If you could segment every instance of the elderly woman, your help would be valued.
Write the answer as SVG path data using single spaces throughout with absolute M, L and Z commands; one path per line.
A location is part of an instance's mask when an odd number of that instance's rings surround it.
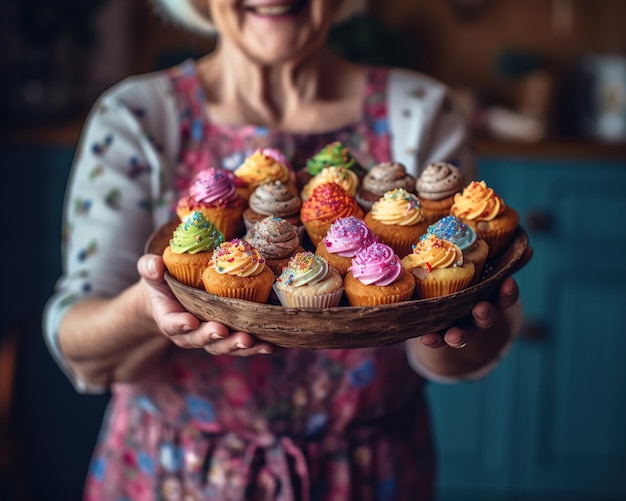
M 65 217 L 66 249 L 63 275 L 45 313 L 45 328 L 50 350 L 80 392 L 98 392 L 110 387 L 112 397 L 88 476 L 85 495 L 88 500 L 191 499 L 217 500 L 366 499 L 405 500 L 430 499 L 433 492 L 433 455 L 427 411 L 422 392 L 426 380 L 456 381 L 484 374 L 503 352 L 512 336 L 518 293 L 514 280 L 506 279 L 493 303 L 478 302 L 468 323 L 392 346 L 351 350 L 285 350 L 254 339 L 254 333 L 234 332 L 216 322 L 203 322 L 181 308 L 164 281 L 164 264 L 158 255 L 142 255 L 145 241 L 153 231 L 173 217 L 175 202 L 198 171 L 212 165 L 234 170 L 248 153 L 260 147 L 276 147 L 297 167 L 331 141 L 342 141 L 364 167 L 392 159 L 404 163 L 415 176 L 430 162 L 446 160 L 461 166 L 469 180 L 474 174 L 464 123 L 443 85 L 418 73 L 352 64 L 329 51 L 324 43 L 332 25 L 354 11 L 354 2 L 330 0 L 162 0 L 161 9 L 191 28 L 219 33 L 215 50 L 205 57 L 161 72 L 129 78 L 103 94 L 86 122 L 68 189 Z

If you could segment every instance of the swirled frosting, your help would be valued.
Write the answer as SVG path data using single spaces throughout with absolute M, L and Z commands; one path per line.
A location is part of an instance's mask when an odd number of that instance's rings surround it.
M 217 227 L 212 222 L 208 221 L 200 211 L 195 211 L 176 227 L 169 242 L 171 250 L 177 254 L 187 253 L 192 254 L 205 251 L 211 251 L 224 241 L 223 235 Z
M 410 226 L 421 222 L 425 219 L 419 201 L 415 195 L 400 188 L 387 192 L 372 206 L 371 213 L 372 218 L 384 224 L 391 225 Z
M 427 269 L 429 272 L 438 268 L 449 268 L 463 266 L 463 255 L 461 249 L 454 244 L 438 237 L 431 235 L 424 239 L 420 239 L 414 247 L 413 252 L 409 254 L 402 259 L 402 263 L 406 268 L 410 270 L 418 267 Z
M 284 165 L 292 172 L 293 168 L 291 164 L 287 158 L 282 152 L 277 149 L 268 147 L 266 148 L 261 148 L 260 151 L 263 154 L 272 158 L 278 162 Z
M 236 238 L 232 240 L 224 242 L 214 249 L 211 261 L 211 265 L 218 273 L 232 275 L 242 277 L 255 276 L 262 272 L 265 267 L 265 260 L 258 250 L 245 240 Z
M 381 243 L 374 243 L 367 247 L 360 249 L 352 260 L 352 264 L 348 270 L 357 279 L 366 285 L 386 286 L 396 281 L 401 274 L 403 269 L 400 259 L 388 245 Z
M 268 216 L 257 223 L 248 231 L 244 237 L 253 247 L 257 248 L 266 259 L 279 259 L 284 258 L 292 254 L 299 247 L 300 243 L 297 229 L 290 223 L 286 220 L 279 217 Z
M 325 183 L 316 187 L 313 191 L 310 198 L 302 203 L 301 214 L 301 218 L 303 222 L 317 221 L 321 223 L 331 223 L 340 217 L 357 216 L 363 212 L 358 206 L 354 198 L 347 193 L 343 188 L 335 183 Z
M 487 187 L 485 181 L 472 181 L 462 192 L 455 195 L 453 204 L 450 210 L 450 214 L 464 220 L 479 221 L 491 221 L 499 215 L 503 213 L 505 209 L 505 205 L 502 199 L 495 193 L 493 189 Z
M 453 195 L 462 191 L 465 183 L 461 170 L 455 166 L 445 162 L 436 162 L 427 166 L 418 178 L 416 184 L 416 190 L 419 197 L 428 200 L 440 200 Z
M 428 227 L 426 234 L 422 235 L 421 240 L 428 238 L 432 235 L 452 243 L 458 246 L 463 253 L 476 248 L 477 235 L 473 228 L 464 223 L 455 216 L 446 216 Z
M 234 175 L 245 182 L 249 186 L 257 186 L 261 184 L 278 180 L 286 184 L 290 178 L 290 172 L 288 166 L 276 159 L 274 151 L 269 154 L 259 149 L 250 154 L 238 168 L 234 171 Z
M 200 204 L 219 206 L 226 206 L 236 202 L 240 198 L 236 193 L 236 187 L 234 182 L 227 172 L 221 169 L 211 167 L 202 170 L 196 175 L 189 189 L 189 197 L 188 202 Z
M 326 167 L 336 166 L 354 170 L 356 172 L 362 170 L 362 166 L 358 163 L 345 146 L 338 140 L 327 145 L 321 150 L 307 161 L 306 168 L 309 173 L 313 176 L 317 175 Z
M 384 162 L 374 165 L 364 177 L 362 183 L 362 188 L 370 192 L 382 195 L 388 191 L 398 188 L 402 188 L 409 192 L 413 191 L 415 187 L 416 179 L 412 176 L 406 173 L 406 167 L 401 163 L 389 161 L 390 162 Z
M 323 239 L 324 244 L 329 252 L 344 257 L 354 257 L 357 251 L 378 241 L 377 237 L 362 220 L 354 216 L 350 216 L 345 218 L 341 218 L 332 223 L 326 235 Z
M 291 258 L 287 265 L 275 280 L 289 286 L 298 287 L 309 285 L 313 285 L 321 282 L 327 278 L 330 272 L 330 267 L 327 261 L 323 258 L 311 252 L 306 251 L 298 253 Z
M 259 185 L 251 195 L 249 201 L 249 207 L 257 213 L 265 215 L 273 215 L 279 217 L 286 217 L 298 214 L 301 208 L 301 199 L 296 195 L 281 181 L 273 181 L 275 182 L 266 183 Z
M 315 176 L 302 188 L 301 195 L 302 199 L 305 200 L 309 198 L 314 188 L 322 184 L 329 182 L 333 182 L 339 185 L 352 196 L 355 195 L 359 182 L 358 177 L 355 172 L 344 167 L 333 166 L 324 168 Z

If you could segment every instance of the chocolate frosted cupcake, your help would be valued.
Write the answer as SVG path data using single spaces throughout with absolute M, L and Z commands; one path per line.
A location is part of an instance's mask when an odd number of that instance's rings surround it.
M 450 209 L 454 201 L 454 195 L 461 192 L 465 186 L 465 182 L 462 173 L 459 168 L 451 164 L 444 162 L 437 162 L 427 166 L 417 179 L 416 186 L 416 192 L 426 219 L 429 223 L 433 223 L 443 217 L 450 214 Z
M 302 237 L 304 229 L 300 219 L 301 200 L 288 186 L 281 181 L 268 182 L 258 186 L 251 195 L 248 202 L 248 207 L 244 212 L 243 217 L 246 230 L 249 231 L 255 224 L 268 216 L 272 216 L 279 217 L 286 220 L 293 225 L 299 230 L 300 237 Z
M 269 216 L 260 221 L 245 234 L 244 240 L 248 241 L 253 247 L 257 248 L 265 260 L 266 265 L 273 271 L 275 275 L 279 275 L 284 267 L 292 256 L 298 252 L 304 251 L 304 249 L 300 244 L 300 240 L 297 229 L 290 223 L 286 220 L 279 217 Z
M 399 188 L 403 189 L 408 192 L 414 192 L 416 182 L 416 178 L 406 173 L 406 169 L 404 165 L 399 162 L 383 162 L 373 166 L 364 177 L 355 197 L 358 203 L 365 212 L 369 212 L 375 202 L 387 192 Z

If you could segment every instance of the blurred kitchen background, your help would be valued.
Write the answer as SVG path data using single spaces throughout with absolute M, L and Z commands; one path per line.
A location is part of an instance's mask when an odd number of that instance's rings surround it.
M 626 500 L 626 406 L 623 387 L 626 377 L 623 313 L 626 302 L 626 272 L 623 265 L 626 170 L 626 0 L 370 0 L 371 15 L 358 17 L 335 29 L 331 39 L 335 49 L 354 59 L 411 68 L 430 74 L 451 85 L 464 105 L 473 128 L 481 176 L 511 205 L 518 209 L 536 253 L 531 264 L 517 275 L 525 307 L 524 333 L 501 365 L 483 381 L 453 386 L 431 384 L 429 390 L 440 456 L 440 501 L 541 500 Z M 49 356 L 40 332 L 41 311 L 60 272 L 60 214 L 64 188 L 85 115 L 100 92 L 128 75 L 155 70 L 210 51 L 215 41 L 186 31 L 161 19 L 144 0 L 1 0 L 0 5 L 0 132 L 0 160 L 3 173 L 2 209 L 12 222 L 3 249 L 5 299 L 1 302 L 0 361 L 0 499 L 23 501 L 78 500 L 107 396 L 78 396 Z

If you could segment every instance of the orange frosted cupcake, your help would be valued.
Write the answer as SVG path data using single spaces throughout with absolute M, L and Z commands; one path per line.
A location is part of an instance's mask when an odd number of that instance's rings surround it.
M 292 177 L 292 172 L 283 156 L 276 150 L 268 148 L 257 150 L 245 158 L 244 162 L 232 173 L 243 182 L 244 188 L 240 190 L 240 193 L 246 200 L 259 185 L 276 181 L 280 181 L 291 189 L 290 190 L 297 194 L 294 181 Z
M 428 223 L 425 219 L 416 195 L 400 188 L 387 192 L 373 205 L 372 210 L 365 215 L 364 221 L 378 237 L 380 241 L 392 247 L 397 255 L 401 258 L 411 252 L 413 246 L 426 231 Z
M 234 239 L 219 245 L 213 252 L 210 263 L 204 270 L 201 277 L 203 285 L 206 291 L 212 294 L 224 297 L 240 299 L 261 303 L 267 303 L 275 277 L 271 269 L 265 265 L 265 260 L 257 249 L 246 241 L 239 239 Z
M 266 265 L 273 271 L 275 275 L 279 275 L 287 264 L 290 258 L 297 253 L 306 250 L 300 245 L 300 241 L 297 228 L 286 220 L 278 217 L 269 216 L 260 221 L 245 234 L 244 240 L 248 241 L 252 246 L 258 249 L 261 254 L 265 259 Z
M 402 260 L 403 267 L 414 275 L 416 284 L 415 295 L 417 299 L 439 297 L 459 291 L 469 286 L 475 274 L 475 265 L 469 261 L 464 261 L 462 252 L 459 247 L 447 241 L 431 235 L 419 241 L 415 246 L 412 253 L 406 256 Z
M 337 219 L 330 227 L 326 235 L 317 246 L 315 253 L 325 258 L 333 268 L 343 276 L 347 275 L 348 269 L 352 263 L 352 259 L 359 250 L 372 244 L 378 241 L 377 237 L 367 226 L 363 220 L 353 216 L 348 216 L 350 217 Z
M 163 261 L 166 268 L 172 277 L 182 283 L 195 288 L 202 288 L 201 276 L 204 269 L 208 266 L 214 249 L 224 241 L 224 237 L 214 224 L 207 220 L 201 212 L 195 211 L 177 226 L 169 243 L 163 253 Z
M 300 217 L 304 225 L 306 231 L 314 247 L 316 247 L 326 234 L 332 223 L 341 217 L 354 216 L 362 220 L 364 215 L 353 197 L 348 194 L 342 187 L 335 183 L 324 183 L 315 188 L 312 193 L 310 198 L 302 203 Z
M 327 261 L 321 257 L 306 251 L 298 253 L 290 259 L 288 264 L 277 278 L 273 288 L 281 304 L 288 307 L 325 308 L 338 306 L 343 293 L 342 284 L 342 277 L 330 267 Z
M 519 216 L 516 210 L 509 206 L 505 205 L 504 201 L 494 191 L 486 185 L 485 181 L 472 181 L 463 191 L 455 196 L 453 205 L 450 210 L 450 214 L 457 217 L 474 229 L 480 238 L 484 239 L 489 247 L 489 256 L 494 257 L 500 254 L 511 242 L 519 223 Z
M 399 258 L 390 246 L 382 243 L 375 243 L 358 251 L 354 258 L 347 274 L 344 279 L 344 290 L 350 306 L 373 306 L 384 304 L 397 303 L 411 299 L 415 285 L 415 281 L 412 275 L 404 269 Z
M 307 200 L 310 196 L 314 188 L 324 183 L 333 182 L 341 186 L 351 196 L 355 196 L 359 183 L 358 175 L 353 171 L 347 168 L 338 166 L 332 166 L 330 167 L 326 167 L 318 174 L 311 179 L 302 189 L 300 195 L 302 200 Z
M 428 222 L 432 223 L 450 214 L 450 209 L 453 204 L 455 194 L 460 193 L 465 186 L 463 174 L 459 168 L 446 162 L 438 162 L 428 165 L 421 173 L 416 182 L 416 192 L 425 217 Z
M 177 214 L 182 221 L 195 210 L 203 213 L 205 217 L 216 225 L 224 236 L 226 241 L 236 237 L 240 237 L 244 232 L 243 213 L 246 207 L 246 200 L 238 194 L 231 174 L 224 170 L 211 167 L 200 171 L 195 177 L 188 191 L 188 195 L 179 199 L 176 208 Z

